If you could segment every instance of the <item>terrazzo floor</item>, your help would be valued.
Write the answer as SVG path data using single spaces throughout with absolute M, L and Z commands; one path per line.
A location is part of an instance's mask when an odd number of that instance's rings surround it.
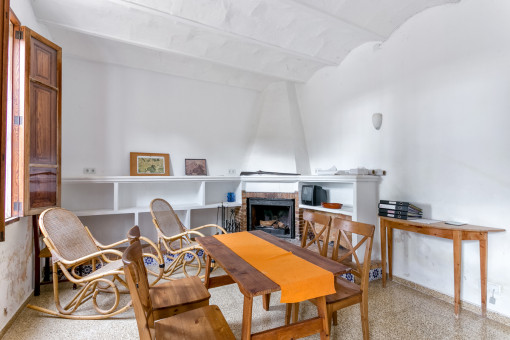
M 455 318 L 452 305 L 414 290 L 398 283 L 391 282 L 383 290 L 381 280 L 370 282 L 369 295 L 369 323 L 371 339 L 510 339 L 510 327 L 482 317 L 468 311 L 462 311 L 459 320 Z M 4 336 L 4 340 L 27 339 L 139 339 L 133 309 L 117 317 L 107 320 L 90 321 L 86 320 L 67 320 L 45 315 L 30 309 L 24 309 Z M 240 339 L 243 297 L 235 284 L 210 290 L 212 297 L 209 303 L 218 305 L 237 338 Z M 263 311 L 261 298 L 256 298 L 253 311 L 253 332 L 283 325 L 285 309 L 279 302 L 279 293 L 274 293 L 271 298 L 270 311 Z M 357 304 L 339 312 L 339 325 L 332 328 L 331 339 L 362 339 L 359 308 Z M 43 286 L 41 296 L 32 298 L 30 303 L 53 309 L 53 295 L 51 286 Z M 301 304 L 300 320 L 317 315 L 315 307 L 307 302 Z M 64 285 L 63 298 L 73 292 L 68 284 Z M 309 339 L 318 339 L 319 335 L 309 337 Z M 128 296 L 124 296 L 127 302 Z

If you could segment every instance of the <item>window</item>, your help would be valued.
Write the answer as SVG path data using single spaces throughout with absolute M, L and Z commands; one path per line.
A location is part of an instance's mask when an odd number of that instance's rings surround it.
M 6 102 L 7 110 L 3 123 L 5 127 L 6 147 L 5 159 L 6 167 L 5 208 L 5 220 L 12 219 L 19 216 L 35 215 L 50 207 L 60 206 L 61 98 L 61 48 L 28 28 L 21 25 L 11 10 L 9 26 L 7 76 L 8 74 L 7 98 Z

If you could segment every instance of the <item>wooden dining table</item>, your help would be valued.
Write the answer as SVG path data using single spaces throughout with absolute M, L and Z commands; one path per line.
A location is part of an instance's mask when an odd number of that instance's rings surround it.
M 268 310 L 270 294 L 281 290 L 280 286 L 247 262 L 219 240 L 213 236 L 195 238 L 197 242 L 202 246 L 207 256 L 206 263 L 205 285 L 207 289 L 236 283 L 244 296 L 242 328 L 242 339 L 298 338 L 317 333 L 321 333 L 321 339 L 329 339 L 329 335 L 326 308 L 326 296 L 317 297 L 318 317 L 311 318 L 306 320 L 252 334 L 251 329 L 253 301 L 255 296 L 263 296 L 264 309 Z M 299 257 L 321 268 L 330 272 L 335 276 L 350 272 L 349 267 L 320 255 L 312 251 L 300 247 L 262 231 L 250 231 L 250 233 Z M 226 275 L 210 277 L 212 260 L 225 271 Z M 285 320 L 282 316 L 282 325 Z

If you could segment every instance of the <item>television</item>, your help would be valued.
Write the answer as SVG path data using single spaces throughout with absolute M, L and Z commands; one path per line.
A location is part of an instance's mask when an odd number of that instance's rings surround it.
M 314 206 L 322 205 L 320 204 L 327 201 L 327 192 L 321 186 L 313 185 L 303 185 L 301 191 L 301 200 L 302 204 Z

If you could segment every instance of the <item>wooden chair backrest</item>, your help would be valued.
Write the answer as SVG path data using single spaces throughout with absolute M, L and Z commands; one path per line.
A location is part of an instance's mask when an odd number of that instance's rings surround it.
M 342 263 L 352 257 L 354 260 L 351 265 L 355 267 L 353 267 L 352 273 L 361 278 L 361 289 L 365 292 L 368 287 L 368 283 L 370 267 L 371 255 L 375 226 L 373 225 L 337 218 L 333 218 L 331 228 L 338 230 L 338 235 L 335 241 L 335 244 L 332 259 Z M 365 251 L 363 263 L 360 262 L 356 252 L 362 245 L 365 245 Z M 338 257 L 338 250 L 341 244 L 341 243 L 347 244 L 347 252 Z M 348 233 L 353 234 L 361 235 L 362 239 L 355 244 L 351 240 L 355 237 L 349 237 Z
M 331 222 L 331 217 L 319 213 L 308 211 L 304 211 L 303 216 L 304 224 L 301 247 L 305 248 L 309 248 L 314 243 L 317 245 L 318 251 L 321 255 L 326 256 L 328 247 L 330 226 Z M 312 240 L 308 240 L 308 235 L 312 233 Z
M 169 203 L 165 200 L 160 198 L 156 198 L 151 201 L 150 205 L 150 209 L 154 224 L 159 231 L 165 236 L 169 237 L 185 232 L 187 230 Z
M 134 241 L 126 250 L 122 256 L 122 260 L 124 264 L 125 279 L 127 283 L 132 300 L 140 338 L 142 340 L 152 340 L 151 330 L 154 328 L 154 321 L 152 311 L 152 304 L 149 293 L 149 285 L 143 261 L 142 252 L 142 247 L 140 241 Z
M 130 244 L 132 244 L 137 241 L 139 241 L 140 237 L 141 236 L 139 227 L 135 225 L 128 231 L 127 236 L 128 239 Z
M 75 214 L 65 209 L 59 208 L 51 208 L 44 211 L 39 218 L 39 226 L 42 233 L 51 247 L 50 250 L 55 257 L 59 257 L 69 261 L 73 261 L 89 255 L 100 250 L 95 242 L 84 226 Z

